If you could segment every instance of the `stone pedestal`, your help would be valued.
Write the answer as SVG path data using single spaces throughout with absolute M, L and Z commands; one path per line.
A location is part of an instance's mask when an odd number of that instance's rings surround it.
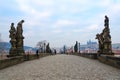
M 17 49 L 15 48 L 11 48 L 9 53 L 10 55 L 10 57 L 18 56 Z
M 112 51 L 112 43 L 111 45 L 112 41 L 111 43 L 111 38 L 109 26 L 109 20 L 107 16 L 105 16 L 105 21 L 104 19 L 105 25 L 104 23 L 105 28 L 103 29 L 102 33 L 96 35 L 96 39 L 98 39 L 99 46 L 99 50 L 98 53 L 100 54 L 109 55 L 113 55 L 114 53 Z
M 24 49 L 20 47 L 18 47 L 17 50 L 17 54 L 19 55 L 23 55 L 24 53 Z

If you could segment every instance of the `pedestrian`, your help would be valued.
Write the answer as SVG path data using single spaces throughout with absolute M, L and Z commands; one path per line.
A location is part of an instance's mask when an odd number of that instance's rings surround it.
M 37 50 L 36 49 L 36 55 L 38 59 L 39 57 L 39 53 L 38 55 L 39 51 Z
M 56 56 L 56 48 L 54 51 L 54 52 Z
M 29 60 L 29 50 L 27 53 L 27 60 Z

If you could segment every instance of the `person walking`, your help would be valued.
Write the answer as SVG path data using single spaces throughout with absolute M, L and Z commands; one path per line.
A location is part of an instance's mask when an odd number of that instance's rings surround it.
M 38 59 L 39 57 L 39 52 L 40 51 L 36 50 L 36 55 Z

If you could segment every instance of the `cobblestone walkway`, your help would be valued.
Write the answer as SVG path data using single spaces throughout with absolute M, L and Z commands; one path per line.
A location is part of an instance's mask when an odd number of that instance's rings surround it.
M 26 62 L 10 67 L 2 70 L 0 70 L 0 80 L 120 80 L 120 69 L 115 68 L 99 62 L 100 61 L 85 58 L 77 56 L 71 55 L 53 55 L 55 56 L 50 56 L 39 59 Z

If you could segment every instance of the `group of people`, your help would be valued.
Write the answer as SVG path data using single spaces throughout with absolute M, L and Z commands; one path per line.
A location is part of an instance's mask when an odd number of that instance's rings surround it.
M 40 53 L 38 49 L 36 51 L 36 55 L 39 59 L 39 53 Z M 52 50 L 51 54 L 56 54 L 57 52 L 55 48 L 54 50 Z
M 25 54 L 25 59 L 28 60 L 29 60 L 29 55 L 33 53 L 29 51 L 28 50 Z M 39 58 L 39 57 L 40 52 L 38 48 L 36 51 L 36 57 Z M 52 52 L 52 55 L 57 53 L 55 48 Z

